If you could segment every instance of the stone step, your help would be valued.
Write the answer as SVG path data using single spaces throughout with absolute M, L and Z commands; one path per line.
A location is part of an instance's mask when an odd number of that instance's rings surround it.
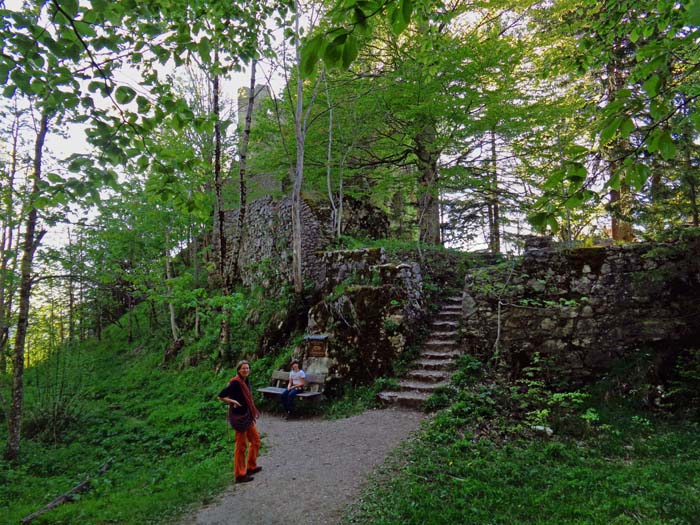
M 457 312 L 462 310 L 462 304 L 461 299 L 459 303 L 449 303 L 441 305 L 441 311 L 457 311 Z
M 456 329 L 459 323 L 457 321 L 447 320 L 432 320 L 431 327 L 435 329 L 448 329 L 452 328 Z
M 378 393 L 378 399 L 387 404 L 393 404 L 413 408 L 418 408 L 423 404 L 430 394 L 426 392 L 418 392 L 414 391 L 398 392 L 387 391 Z
M 405 379 L 399 380 L 399 389 L 402 391 L 414 391 L 431 392 L 440 387 L 446 386 L 450 383 L 446 381 L 440 382 L 428 382 Z
M 448 380 L 451 374 L 450 372 L 443 370 L 426 370 L 416 369 L 408 372 L 405 377 L 408 379 L 412 379 L 420 381 L 433 382 L 437 382 L 444 381 Z
M 423 344 L 423 349 L 428 350 L 443 350 L 447 351 L 456 349 L 458 346 L 456 339 L 444 340 L 438 340 L 430 339 Z
M 444 321 L 448 320 L 451 321 L 457 321 L 461 320 L 461 311 L 439 311 L 433 318 L 433 320 L 437 320 Z
M 443 306 L 444 305 L 450 305 L 457 304 L 461 305 L 462 303 L 462 296 L 452 296 L 450 297 L 444 298 Z
M 423 349 L 420 354 L 420 359 L 455 359 L 461 355 L 461 352 L 451 349 L 452 347 L 449 347 L 450 349 L 430 348 L 432 349 Z
M 450 370 L 454 367 L 454 363 L 452 359 L 448 358 L 436 358 L 423 358 L 415 360 L 412 364 L 416 365 L 416 369 L 431 370 Z
M 441 330 L 435 330 L 430 332 L 429 340 L 456 340 L 459 334 L 460 333 L 456 330 L 445 331 Z

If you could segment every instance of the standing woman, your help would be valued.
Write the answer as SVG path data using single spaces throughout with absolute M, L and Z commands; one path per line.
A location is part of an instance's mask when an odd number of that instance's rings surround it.
M 228 420 L 235 431 L 234 469 L 236 482 L 248 482 L 253 480 L 252 474 L 256 473 L 262 470 L 256 463 L 261 441 L 255 423 L 260 414 L 254 403 L 249 382 L 250 366 L 249 362 L 244 360 L 239 362 L 237 366 L 237 375 L 230 380 L 226 388 L 219 393 L 218 399 L 229 405 Z M 246 462 L 246 450 L 249 446 Z

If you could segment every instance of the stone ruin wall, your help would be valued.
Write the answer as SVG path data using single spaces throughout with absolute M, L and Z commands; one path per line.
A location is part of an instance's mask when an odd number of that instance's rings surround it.
M 239 210 L 225 211 L 224 230 L 227 244 L 225 267 L 230 272 L 235 272 L 244 285 L 260 284 L 267 288 L 293 282 L 292 269 L 292 201 L 291 196 L 277 202 L 269 196 L 255 201 L 249 204 L 246 211 L 242 249 L 236 258 L 239 243 L 238 224 Z M 321 285 L 325 274 L 322 261 L 321 252 L 330 242 L 330 236 L 326 226 L 311 207 L 302 200 L 301 216 L 303 233 L 302 238 L 303 265 L 302 270 L 304 279 L 315 283 L 317 287 Z M 218 229 L 214 228 L 212 246 L 218 246 Z
M 323 211 L 304 202 L 302 209 L 304 264 L 304 279 L 313 283 L 318 301 L 308 311 L 307 335 L 329 334 L 327 357 L 309 357 L 303 344 L 295 351 L 295 357 L 301 359 L 307 372 L 328 374 L 327 392 L 331 394 L 336 384 L 363 384 L 390 372 L 394 360 L 416 339 L 427 310 L 420 266 L 415 263 L 388 263 L 383 249 L 370 249 L 326 251 L 332 237 L 328 229 L 329 221 Z M 238 210 L 226 211 L 224 228 L 227 246 L 226 268 L 245 285 L 257 284 L 272 289 L 292 282 L 292 262 L 291 197 L 280 201 L 264 198 L 253 202 L 247 207 L 242 248 L 234 266 L 233 262 L 238 246 Z M 343 211 L 349 225 L 366 225 L 370 217 L 368 213 L 369 205 L 363 204 L 355 210 L 349 206 Z M 376 224 L 371 231 L 378 235 L 385 231 L 386 217 L 377 209 Z M 277 318 L 279 326 L 296 325 Z M 217 228 L 214 227 L 213 246 L 217 245 Z M 280 312 L 280 316 L 298 315 L 298 312 Z M 368 234 L 364 231 L 353 233 Z
M 513 376 L 518 376 L 536 352 L 554 362 L 551 380 L 582 383 L 600 376 L 621 360 L 634 360 L 639 353 L 652 349 L 655 361 L 653 375 L 661 374 L 681 345 L 696 344 L 700 333 L 700 236 L 689 240 L 662 244 L 636 244 L 598 248 L 558 250 L 546 246 L 529 248 L 521 262 L 511 266 L 503 264 L 496 280 L 485 271 L 473 271 L 467 276 L 463 296 L 463 318 L 466 350 L 475 351 L 486 357 L 493 355 L 496 340 L 501 355 L 510 367 Z M 500 335 L 498 334 L 498 305 L 500 300 Z
M 246 286 L 260 284 L 267 288 L 292 283 L 292 200 L 290 196 L 280 200 L 267 197 L 253 201 L 247 206 L 242 247 L 239 254 L 238 210 L 224 211 L 224 231 L 226 246 L 226 258 L 224 265 L 231 281 L 240 281 Z M 327 272 L 323 254 L 333 238 L 330 226 L 330 216 L 327 209 L 302 200 L 301 216 L 302 226 L 302 244 L 303 260 L 302 269 L 304 280 L 313 283 L 316 291 L 323 287 Z M 388 233 L 388 220 L 385 213 L 368 203 L 348 199 L 343 212 L 344 234 L 372 238 L 384 238 Z M 218 246 L 218 229 L 213 227 L 212 247 Z
M 302 346 L 296 354 L 310 373 L 327 373 L 327 391 L 332 395 L 335 387 L 349 384 L 366 384 L 379 377 L 392 374 L 393 363 L 417 338 L 427 311 L 420 267 L 417 263 L 388 263 L 383 248 L 326 252 L 324 258 L 327 274 L 322 291 L 324 298 L 309 309 L 309 323 L 307 333 L 311 335 L 328 335 L 327 355 L 323 357 L 309 357 Z

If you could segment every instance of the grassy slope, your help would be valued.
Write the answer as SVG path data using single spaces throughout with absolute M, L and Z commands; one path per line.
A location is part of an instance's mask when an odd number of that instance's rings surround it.
M 157 336 L 151 335 L 138 355 L 133 352 L 140 344 L 126 344 L 115 329 L 106 337 L 110 341 L 84 351 L 67 366 L 67 383 L 82 385 L 73 404 L 76 420 L 63 434 L 58 444 L 36 438 L 23 440 L 21 467 L 11 470 L 7 464 L 0 464 L 0 503 L 2 523 L 15 523 L 96 472 L 103 461 L 113 461 L 108 471 L 92 480 L 92 489 L 77 500 L 49 512 L 33 523 L 72 523 L 166 523 L 192 503 L 207 500 L 231 480 L 231 456 L 233 437 L 225 421 L 225 411 L 214 397 L 229 377 L 230 371 L 215 375 L 210 364 L 182 370 L 160 368 L 162 353 Z M 27 371 L 27 384 L 32 385 L 46 375 L 41 366 Z M 28 389 L 27 410 L 38 410 L 38 389 Z M 0 437 L 4 442 L 6 435 L 3 427 Z
M 512 438 L 498 444 L 488 440 L 475 440 L 469 430 L 470 421 L 449 409 L 442 411 L 430 422 L 421 438 L 406 448 L 370 488 L 347 522 L 371 524 L 592 524 L 695 524 L 700 512 L 700 424 L 692 422 L 678 422 L 621 408 L 611 409 L 607 406 L 596 427 L 583 436 L 556 435 L 552 438 Z

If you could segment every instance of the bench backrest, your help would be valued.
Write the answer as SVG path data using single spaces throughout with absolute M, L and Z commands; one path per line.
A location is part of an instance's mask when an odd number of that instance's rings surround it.
M 305 390 L 313 392 L 322 392 L 324 388 L 326 374 L 306 374 L 305 382 L 306 384 Z M 277 370 L 272 375 L 271 382 L 272 386 L 285 388 L 288 383 L 289 379 L 289 371 Z

